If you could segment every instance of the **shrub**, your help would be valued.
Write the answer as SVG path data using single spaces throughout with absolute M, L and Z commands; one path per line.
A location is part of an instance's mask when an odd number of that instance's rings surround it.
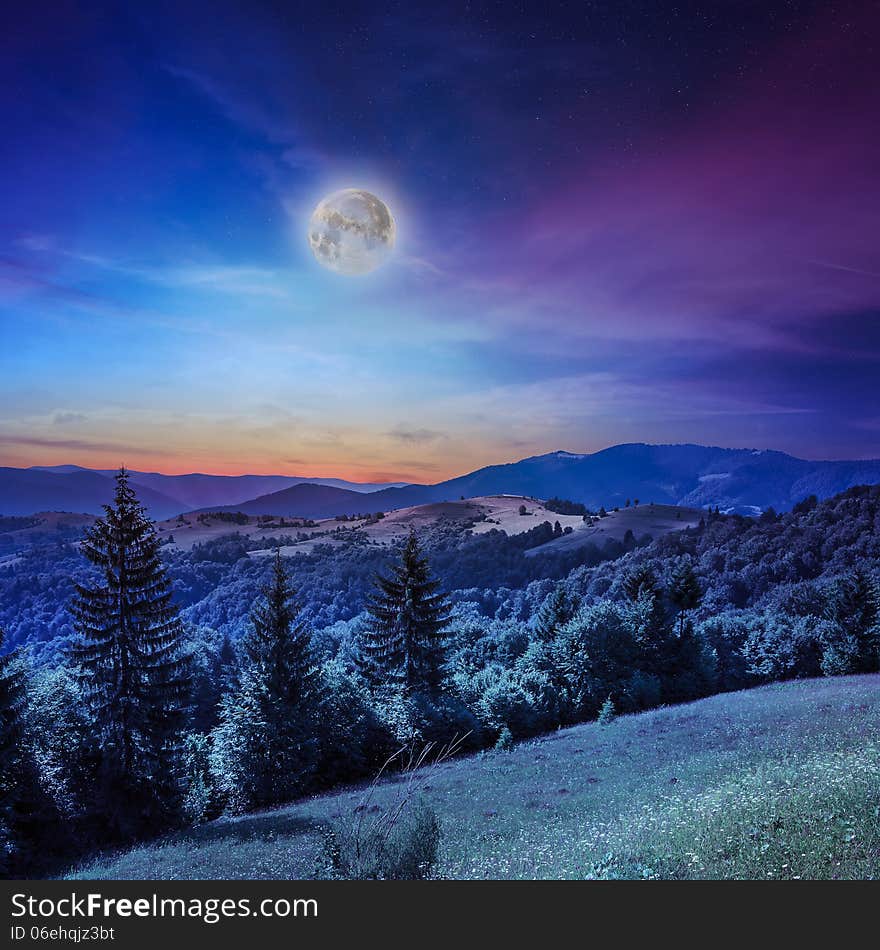
M 481 718 L 489 728 L 499 733 L 505 728 L 516 738 L 534 735 L 541 729 L 541 718 L 535 706 L 535 693 L 527 691 L 525 679 L 517 671 L 506 669 L 496 664 L 482 671 L 474 678 L 479 694 L 477 710 Z
M 207 735 L 194 733 L 186 736 L 183 745 L 182 761 L 184 778 L 186 787 L 183 804 L 183 812 L 187 820 L 195 824 L 202 823 L 215 817 L 220 813 L 218 798 L 210 772 L 210 741 Z
M 610 695 L 609 695 L 601 707 L 598 718 L 598 722 L 602 725 L 608 725 L 616 719 L 617 715 L 614 704 Z
M 459 739 L 440 747 L 429 743 L 417 754 L 414 747 L 402 749 L 390 756 L 360 800 L 347 823 L 330 826 L 326 831 L 317 876 L 337 879 L 375 880 L 426 879 L 433 876 L 438 859 L 441 831 L 436 813 L 416 792 L 440 765 L 459 751 L 463 740 Z M 384 805 L 378 804 L 379 785 L 385 771 L 401 765 L 406 779 L 390 790 Z
M 603 601 L 583 609 L 561 630 L 553 643 L 553 655 L 560 682 L 560 701 L 565 722 L 576 722 L 594 718 L 599 712 L 604 698 L 611 694 L 617 696 L 619 702 L 627 699 L 626 685 L 634 670 L 638 668 L 639 647 L 635 637 L 635 626 L 629 609 L 623 605 Z
M 554 496 L 544 503 L 544 507 L 548 510 L 559 514 L 572 515 L 580 515 L 585 516 L 590 513 L 584 504 L 563 499 Z
M 660 679 L 657 675 L 640 670 L 636 670 L 628 679 L 624 688 L 629 700 L 629 705 L 636 710 L 652 708 L 660 704 L 662 696 L 662 687 Z
M 384 813 L 366 829 L 355 835 L 341 833 L 337 828 L 330 828 L 325 833 L 322 851 L 323 865 L 318 872 L 319 876 L 342 880 L 424 880 L 433 876 L 438 859 L 441 834 L 439 821 L 433 808 L 420 801 L 405 814 L 396 816 Z
M 784 614 L 769 612 L 755 618 L 754 623 L 742 647 L 742 654 L 748 665 L 748 673 L 761 681 L 817 676 L 821 674 L 822 644 L 830 639 L 826 631 L 831 622 L 813 617 L 794 617 Z
M 478 718 L 459 697 L 448 693 L 435 693 L 419 692 L 408 695 L 397 689 L 382 695 L 379 705 L 385 726 L 392 736 L 398 747 L 417 747 L 428 744 L 439 745 L 456 742 L 463 749 L 476 749 L 482 745 L 483 728 Z
M 513 748 L 514 742 L 512 734 L 507 726 L 504 726 L 501 730 L 498 738 L 494 747 L 496 751 L 508 751 Z
M 341 661 L 333 660 L 324 664 L 321 670 L 320 704 L 316 723 L 319 752 L 316 773 L 322 786 L 328 787 L 361 778 L 371 773 L 393 752 L 396 745 L 394 737 L 373 706 L 366 686 L 361 678 L 346 669 Z

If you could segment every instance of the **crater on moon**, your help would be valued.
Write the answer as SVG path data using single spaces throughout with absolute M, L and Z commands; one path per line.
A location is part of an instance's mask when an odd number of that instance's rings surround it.
M 388 206 L 374 194 L 364 190 L 351 188 L 334 192 L 322 200 L 313 211 L 309 224 L 308 234 L 309 244 L 316 259 L 325 267 L 346 275 L 365 274 L 377 268 L 386 260 L 395 243 L 396 225 Z

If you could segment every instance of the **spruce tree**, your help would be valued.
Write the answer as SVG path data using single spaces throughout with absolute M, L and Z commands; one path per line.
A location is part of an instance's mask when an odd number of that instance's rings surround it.
M 686 617 L 678 630 L 678 634 L 667 645 L 666 665 L 664 687 L 664 697 L 672 702 L 685 702 L 707 695 L 716 690 L 718 668 L 717 655 L 695 629 L 693 621 Z
M 575 595 L 570 594 L 565 584 L 561 582 L 556 585 L 552 594 L 547 597 L 539 611 L 535 625 L 535 635 L 538 640 L 545 642 L 552 640 L 560 629 L 574 617 L 580 605 L 580 599 Z
M 28 686 L 25 666 L 20 651 L 3 654 L 5 632 L 0 628 L 0 878 L 25 875 L 47 867 L 57 855 L 64 838 L 60 833 L 58 811 L 42 786 L 28 733 L 27 716 L 27 698 Z
M 862 570 L 856 569 L 840 580 L 832 596 L 827 612 L 828 618 L 833 622 L 836 633 L 831 643 L 826 644 L 824 666 L 828 672 L 843 673 L 877 672 L 880 667 L 880 591 L 877 586 Z
M 678 638 L 661 593 L 654 584 L 652 574 L 650 579 L 636 586 L 634 580 L 629 596 L 635 596 L 629 607 L 635 641 L 638 645 L 640 656 L 639 663 L 642 670 L 647 674 L 662 677 L 668 665 L 671 652 L 677 652 L 674 643 Z
M 843 622 L 848 624 L 858 644 L 858 667 L 860 672 L 877 672 L 880 659 L 880 603 L 876 585 L 861 569 L 856 569 L 842 586 L 839 595 L 839 608 Z
M 684 636 L 686 615 L 689 611 L 697 608 L 702 600 L 702 591 L 697 577 L 689 561 L 685 561 L 673 572 L 669 589 L 669 600 L 678 613 L 678 631 L 679 637 Z
M 17 653 L 2 655 L 5 634 L 0 628 L 0 877 L 10 876 L 12 871 L 20 862 L 19 818 L 22 806 L 21 776 L 26 757 L 23 739 L 23 709 L 25 698 L 24 674 L 19 664 Z
M 218 654 L 215 670 L 221 694 L 232 690 L 236 681 L 238 669 L 238 658 L 230 636 L 225 633 Z
M 600 725 L 610 725 L 617 717 L 616 709 L 610 693 L 600 708 L 597 720 Z
M 623 589 L 626 596 L 630 601 L 635 602 L 644 594 L 659 595 L 656 573 L 648 565 L 640 565 L 629 572 L 625 577 L 623 583 Z
M 25 699 L 24 671 L 21 665 L 18 651 L 4 654 L 3 650 L 5 638 L 5 632 L 0 627 L 0 777 L 7 779 L 11 778 L 22 745 L 23 727 L 22 713 Z
M 635 637 L 641 654 L 640 664 L 645 673 L 655 676 L 663 676 L 671 646 L 670 642 L 676 635 L 655 573 L 648 565 L 640 565 L 626 575 L 623 582 L 623 590 L 631 605 L 631 615 Z
M 202 642 L 193 657 L 190 728 L 195 732 L 209 733 L 217 723 L 221 701 L 224 696 L 234 690 L 237 679 L 237 658 L 234 647 L 227 632 L 217 646 L 212 642 Z
M 436 691 L 442 682 L 446 641 L 446 628 L 451 610 L 446 596 L 438 592 L 439 582 L 432 578 L 428 560 L 421 553 L 415 533 L 411 532 L 403 550 L 400 563 L 392 568 L 390 575 L 376 577 L 377 593 L 367 606 L 369 616 L 367 628 L 361 642 L 364 672 L 375 685 L 399 686 L 407 693 Z
M 297 620 L 301 607 L 293 601 L 294 593 L 285 569 L 280 550 L 276 550 L 272 571 L 271 583 L 264 591 L 266 602 L 256 606 L 251 615 L 252 628 L 243 641 L 245 655 L 252 665 L 260 668 L 272 694 L 292 705 L 312 695 L 314 676 L 311 667 L 310 636 L 305 626 Z
M 160 559 L 158 534 L 137 498 L 124 467 L 117 473 L 114 504 L 104 506 L 105 514 L 87 531 L 80 550 L 99 571 L 95 584 L 77 585 L 72 610 L 80 641 L 71 649 L 102 753 L 100 792 L 110 834 L 126 837 L 153 829 L 175 813 L 179 797 L 177 770 L 182 723 L 189 685 L 188 664 L 183 654 L 183 627 L 171 602 L 171 585 Z
M 241 672 L 238 686 L 223 699 L 219 725 L 215 732 L 215 771 L 232 808 L 242 809 L 279 804 L 290 800 L 305 790 L 317 759 L 317 711 L 320 697 L 308 630 L 298 619 L 300 608 L 297 604 L 280 553 L 276 552 L 270 585 L 265 591 L 265 603 L 257 606 L 251 616 L 252 629 L 243 642 L 247 664 Z

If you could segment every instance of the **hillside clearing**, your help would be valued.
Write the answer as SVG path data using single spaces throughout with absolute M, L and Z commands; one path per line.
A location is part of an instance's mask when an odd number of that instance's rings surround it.
M 420 789 L 424 800 L 436 809 L 443 831 L 440 874 L 453 878 L 876 878 L 880 872 L 880 675 L 787 682 L 620 718 L 605 727 L 592 722 L 502 751 L 452 761 L 435 770 Z M 320 856 L 322 827 L 350 818 L 362 800 L 363 790 L 354 789 L 312 798 L 279 810 L 218 821 L 80 868 L 75 878 L 196 879 L 308 878 L 314 875 Z M 374 800 L 388 805 L 400 791 L 393 779 L 379 787 Z
M 637 541 L 647 536 L 657 539 L 671 532 L 695 527 L 707 513 L 702 509 L 681 507 L 670 505 L 649 504 L 609 511 L 605 517 L 592 519 L 588 524 L 581 519 L 564 521 L 559 519 L 563 528 L 568 524 L 573 524 L 573 532 L 526 551 L 524 556 L 531 557 L 546 553 L 563 553 L 591 544 L 600 548 L 609 540 L 623 542 L 629 530 Z
M 401 542 L 411 530 L 422 531 L 444 522 L 479 535 L 496 530 L 514 537 L 547 522 L 571 529 L 570 533 L 526 552 L 526 557 L 542 553 L 563 553 L 592 543 L 601 548 L 608 540 L 623 541 L 629 529 L 638 540 L 648 535 L 655 539 L 668 533 L 697 525 L 705 513 L 702 509 L 680 508 L 670 505 L 646 505 L 609 512 L 606 517 L 585 522 L 581 515 L 563 515 L 546 508 L 541 501 L 518 494 L 476 497 L 450 502 L 437 502 L 390 511 L 380 520 L 361 518 L 343 521 L 332 518 L 318 520 L 303 528 L 297 520 L 263 519 L 251 515 L 241 524 L 234 524 L 203 514 L 200 520 L 191 514 L 159 524 L 160 535 L 173 537 L 172 548 L 189 551 L 194 546 L 235 532 L 252 540 L 302 532 L 313 537 L 280 547 L 284 556 L 311 553 L 317 545 L 338 545 L 350 540 L 355 532 L 373 544 L 387 546 Z M 271 554 L 275 549 L 269 547 L 250 552 L 255 558 Z

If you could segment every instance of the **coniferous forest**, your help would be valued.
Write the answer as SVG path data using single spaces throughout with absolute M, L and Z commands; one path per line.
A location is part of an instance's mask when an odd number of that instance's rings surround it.
M 658 538 L 526 559 L 527 540 L 498 531 L 480 535 L 441 522 L 391 548 L 374 549 L 357 540 L 291 557 L 251 558 L 246 541 L 235 532 L 184 552 L 166 552 L 124 470 L 118 472 L 114 501 L 79 541 L 39 541 L 0 571 L 3 641 L 0 651 L 0 867 L 5 876 L 52 875 L 91 855 L 217 818 L 272 807 L 400 767 L 394 755 L 433 744 L 456 755 L 511 745 L 556 729 L 780 680 L 880 671 L 880 487 L 855 488 L 822 503 L 809 497 L 787 514 L 750 518 L 707 511 L 699 525 Z

